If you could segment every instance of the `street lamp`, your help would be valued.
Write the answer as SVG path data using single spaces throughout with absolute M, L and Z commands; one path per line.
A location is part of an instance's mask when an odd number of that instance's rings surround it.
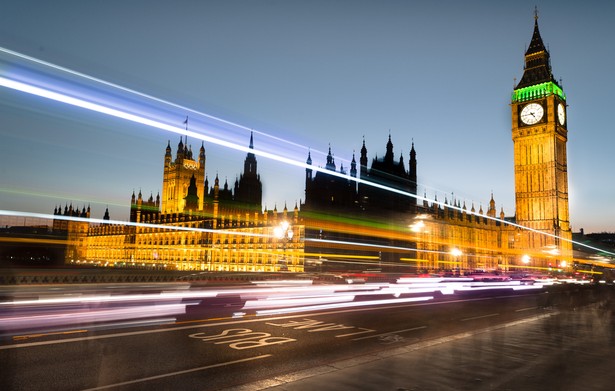
M 284 220 L 279 225 L 275 227 L 273 231 L 275 236 L 278 240 L 282 240 L 283 246 L 283 256 L 285 256 L 286 250 L 286 246 L 288 241 L 292 240 L 293 236 L 293 231 L 292 226 L 288 222 Z M 280 269 L 286 271 L 288 270 L 288 266 L 285 264 L 280 267 Z M 286 259 L 281 259 L 279 263 L 286 262 Z
M 450 252 L 454 259 L 456 267 L 458 268 L 459 274 L 461 274 L 461 266 L 459 262 L 458 261 L 459 257 L 462 255 L 462 251 L 459 249 L 455 247 Z
M 527 270 L 529 265 L 531 261 L 531 257 L 529 255 L 525 254 L 521 257 L 522 264 L 523 263 L 525 266 Z

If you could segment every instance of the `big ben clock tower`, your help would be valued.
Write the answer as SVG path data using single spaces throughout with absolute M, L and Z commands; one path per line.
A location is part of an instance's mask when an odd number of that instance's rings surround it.
M 563 261 L 570 262 L 572 256 L 571 231 L 569 217 L 567 162 L 567 114 L 566 97 L 561 86 L 555 79 L 551 71 L 550 56 L 541 38 L 538 26 L 538 15 L 536 11 L 533 35 L 525 56 L 524 74 L 512 93 L 512 139 L 514 143 L 515 191 L 516 199 L 516 223 L 530 229 L 522 231 L 519 247 L 534 254 L 535 264 L 545 266 L 548 262 L 555 266 Z

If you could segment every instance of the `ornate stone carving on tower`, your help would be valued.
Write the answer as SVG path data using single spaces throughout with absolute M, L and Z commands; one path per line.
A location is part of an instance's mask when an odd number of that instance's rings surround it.
M 550 56 L 539 33 L 538 16 L 536 12 L 533 35 L 530 44 L 525 53 L 525 64 L 523 76 L 513 91 L 511 102 L 512 114 L 512 138 L 514 145 L 515 188 L 516 202 L 516 223 L 531 229 L 522 233 L 519 247 L 525 249 L 553 255 L 553 261 L 570 260 L 572 253 L 568 193 L 567 160 L 566 144 L 567 140 L 567 115 L 566 97 L 561 86 L 555 79 L 551 71 Z
M 203 143 L 200 149 L 198 160 L 193 159 L 192 150 L 187 144 L 187 136 L 185 145 L 180 136 L 175 161 L 172 160 L 172 154 L 169 140 L 166 150 L 164 161 L 164 165 L 163 184 L 161 206 L 161 213 L 183 213 L 186 208 L 186 198 L 191 179 L 194 175 L 197 192 L 196 195 L 198 198 L 198 211 L 202 211 L 205 192 L 204 177 L 205 179 L 205 151 Z

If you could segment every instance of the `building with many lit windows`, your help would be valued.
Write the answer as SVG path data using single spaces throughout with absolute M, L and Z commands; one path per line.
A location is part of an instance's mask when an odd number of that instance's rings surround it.
M 217 175 L 211 188 L 205 174 L 206 155 L 204 143 L 195 158 L 187 139 L 180 139 L 174 159 L 170 142 L 165 149 L 162 194 L 144 199 L 141 192 L 131 198 L 130 223 L 124 225 L 87 223 L 90 212 L 55 209 L 56 216 L 80 214 L 77 221 L 56 220 L 54 228 L 67 231 L 66 262 L 85 262 L 105 266 L 116 266 L 218 271 L 339 270 L 422 270 L 426 271 L 509 270 L 525 267 L 560 267 L 573 260 L 569 217 L 566 147 L 567 139 L 567 119 L 566 96 L 551 72 L 550 57 L 540 35 L 536 16 L 532 39 L 526 52 L 524 73 L 511 98 L 516 202 L 516 216 L 506 217 L 502 209 L 498 214 L 492 194 L 486 213 L 453 198 L 442 202 L 417 196 L 417 161 L 415 148 L 412 142 L 407 167 L 402 156 L 396 159 L 390 133 L 383 157 L 369 162 L 364 140 L 358 166 L 354 155 L 349 170 L 336 166 L 330 147 L 324 169 L 316 169 L 308 152 L 305 177 L 305 200 L 290 211 L 262 211 L 262 186 L 254 153 L 247 153 L 243 172 L 232 187 L 226 182 L 222 186 Z M 253 149 L 252 134 L 249 146 Z
M 282 212 L 261 210 L 262 188 L 255 155 L 248 152 L 244 165 L 244 170 L 231 191 L 227 183 L 221 188 L 217 175 L 212 187 L 208 189 L 208 181 L 205 177 L 205 148 L 201 145 L 198 160 L 194 160 L 187 142 L 180 139 L 174 160 L 169 142 L 165 151 L 162 198 L 158 195 L 145 200 L 140 192 L 131 196 L 130 222 L 126 224 L 94 224 L 83 221 L 57 219 L 54 223 L 56 229 L 67 231 L 66 263 L 85 263 L 103 266 L 212 271 L 272 271 L 285 270 L 298 272 L 303 271 L 303 257 L 304 229 L 299 220 L 299 212 L 297 207 L 290 213 L 285 206 Z M 253 139 L 251 135 L 249 148 L 253 150 Z M 66 215 L 56 208 L 55 215 Z M 89 218 L 89 208 L 87 213 L 78 217 Z M 109 220 L 108 210 L 104 219 Z

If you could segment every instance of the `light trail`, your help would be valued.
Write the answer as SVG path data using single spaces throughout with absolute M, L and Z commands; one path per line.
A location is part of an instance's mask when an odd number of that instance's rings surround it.
M 344 303 L 313 305 L 275 309 L 263 310 L 256 311 L 256 316 L 266 316 L 286 314 L 301 312 L 316 311 L 349 308 L 372 306 L 376 305 L 379 306 L 390 304 L 396 304 L 409 303 L 433 300 L 434 296 L 425 296 L 423 297 L 416 297 L 400 299 L 390 299 L 388 300 L 384 299 L 364 301 L 356 301 Z
M 274 237 L 273 233 L 267 234 L 221 230 L 170 225 L 130 222 L 115 220 L 106 220 L 102 219 L 48 214 L 41 213 L 0 210 L 0 216 L 17 217 L 50 220 L 58 220 L 109 225 L 122 225 L 146 228 L 156 228 L 164 232 L 171 230 L 208 233 L 213 233 L 221 235 L 253 237 Z M 383 262 L 376 256 L 363 255 L 359 256 L 350 254 L 306 253 L 306 257 L 313 257 L 305 263 L 323 261 L 329 263 L 350 264 L 372 266 L 376 265 L 387 266 L 400 266 L 400 263 Z M 353 241 L 345 241 L 311 238 L 305 238 L 305 242 L 310 242 L 341 245 L 357 248 L 362 248 L 385 251 L 400 251 L 441 254 L 446 256 L 450 252 L 416 248 L 365 243 Z M 524 265 L 520 266 L 507 265 L 512 268 L 527 269 L 538 269 L 548 271 L 552 269 L 548 267 L 539 268 Z M 402 260 L 413 262 L 408 257 Z M 449 262 L 454 265 L 460 262 Z M 420 262 L 426 262 L 426 260 L 416 260 Z M 363 258 L 367 261 L 357 261 Z M 441 263 L 449 263 L 444 261 L 437 261 Z M 52 243 L 51 239 L 46 241 Z M 607 263 L 606 267 L 611 267 Z M 59 242 L 55 239 L 54 243 Z
M 247 232 L 241 232 L 190 227 L 180 226 L 145 223 L 131 222 L 116 220 L 108 220 L 93 218 L 68 216 L 31 212 L 27 212 L 4 210 L 0 210 L 0 215 L 12 217 L 20 217 L 53 220 L 58 220 L 78 222 L 89 223 L 95 223 L 107 225 L 122 225 L 147 228 L 158 228 L 164 231 L 175 230 L 180 231 L 203 232 L 231 235 L 251 236 L 260 237 L 269 237 L 273 235 L 260 234 Z
M 333 171 L 274 153 L 256 148 L 252 148 L 229 141 L 190 130 L 146 117 L 142 114 L 131 113 L 99 103 L 69 95 L 65 92 L 59 92 L 6 77 L 8 73 L 0 67 L 0 76 L 0 86 L 96 112 L 184 136 L 189 136 L 213 144 L 247 153 L 250 153 L 288 165 L 323 173 L 398 194 L 444 207 L 484 218 L 549 237 L 573 243 L 583 247 L 615 256 L 614 253 L 552 234 L 527 227 L 491 216 L 483 215 L 452 205 L 405 191 L 397 189 L 339 172 Z M 178 109 L 201 115 L 209 119 L 243 130 L 253 130 L 244 126 L 228 121 L 136 91 L 53 64 L 0 47 L 0 52 L 49 68 L 124 92 Z M 216 125 L 209 125 L 213 128 L 203 127 L 200 130 L 216 133 Z M 54 83 L 52 81 L 39 83 L 45 85 Z M 148 107 L 142 107 L 141 111 L 147 111 Z
M 92 111 L 122 119 L 184 136 L 189 136 L 213 144 L 247 153 L 252 153 L 259 156 L 289 165 L 312 170 L 381 189 L 421 200 L 427 200 L 420 196 L 404 191 L 355 177 L 339 172 L 332 171 L 321 167 L 310 165 L 306 163 L 256 148 L 252 148 L 194 131 L 185 129 L 179 126 L 172 125 L 117 109 L 50 90 L 0 76 L 0 86 L 60 102 Z M 434 202 L 442 206 L 446 204 L 434 200 Z
M 241 129 L 247 132 L 254 132 L 258 134 L 272 139 L 277 142 L 281 142 L 301 148 L 307 151 L 315 151 L 323 155 L 327 154 L 326 152 L 306 147 L 288 140 L 259 131 L 252 128 L 205 113 L 182 105 L 147 94 L 113 83 L 64 67 L 27 55 L 6 48 L 0 47 L 0 52 L 16 58 L 64 73 L 122 91 L 139 97 L 166 105 L 180 110 L 183 112 L 195 114 L 203 117 Z

